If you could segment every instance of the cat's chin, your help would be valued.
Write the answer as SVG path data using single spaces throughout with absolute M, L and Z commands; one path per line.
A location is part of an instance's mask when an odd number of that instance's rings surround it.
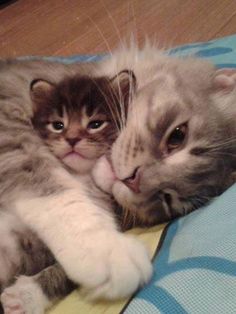
M 132 192 L 124 183 L 117 179 L 115 174 L 110 164 L 105 156 L 102 156 L 96 163 L 92 171 L 92 175 L 93 179 L 98 187 L 105 192 L 113 195 L 117 202 L 122 206 L 128 208 L 133 208 L 135 203 L 139 203 L 140 196 Z
M 128 209 L 132 211 L 137 211 L 138 207 L 138 204 L 141 203 L 141 195 L 135 194 L 134 194 L 123 182 L 116 180 L 112 186 L 112 194 L 116 201 L 123 207 Z
M 116 179 L 115 175 L 110 164 L 105 156 L 101 156 L 103 157 L 99 158 L 94 167 L 92 171 L 92 176 L 94 180 L 96 185 L 102 190 L 107 193 L 112 194 L 112 188 L 114 183 Z
M 90 159 L 86 159 L 78 154 L 74 153 L 72 154 L 66 155 L 62 160 L 63 163 L 70 168 L 76 172 L 80 174 L 84 174 L 90 172 L 95 162 L 94 160 Z

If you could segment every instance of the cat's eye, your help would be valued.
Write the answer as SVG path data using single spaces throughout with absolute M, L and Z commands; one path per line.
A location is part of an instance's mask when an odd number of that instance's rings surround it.
M 102 129 L 106 126 L 108 122 L 104 120 L 93 120 L 88 123 L 87 128 L 89 133 L 94 133 L 101 130 Z
M 64 129 L 64 123 L 61 121 L 55 121 L 51 122 L 48 126 L 48 127 L 52 132 L 57 133 L 61 133 Z
M 185 140 L 187 133 L 187 124 L 183 124 L 179 126 L 178 126 L 172 131 L 167 140 L 166 144 L 168 152 L 170 152 L 176 149 L 177 149 L 182 146 Z
M 88 127 L 87 125 L 88 129 L 97 129 L 101 127 L 105 121 L 100 120 L 97 120 L 89 122 Z

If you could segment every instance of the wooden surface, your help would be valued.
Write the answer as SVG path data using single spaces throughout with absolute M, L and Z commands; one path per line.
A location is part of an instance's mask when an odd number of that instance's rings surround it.
M 236 33 L 236 0 L 18 0 L 0 10 L 0 57 L 10 57 L 24 55 L 69 55 L 83 53 L 94 53 L 107 51 L 117 46 L 122 39 L 128 38 L 130 33 L 134 34 L 139 43 L 143 42 L 146 36 L 159 43 L 161 47 L 169 47 L 195 41 L 203 41 Z

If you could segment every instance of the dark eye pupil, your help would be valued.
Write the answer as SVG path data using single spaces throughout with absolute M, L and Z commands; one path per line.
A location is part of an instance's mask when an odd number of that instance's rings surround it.
M 104 122 L 105 121 L 95 120 L 97 121 L 93 121 L 88 124 L 88 128 L 92 129 L 96 129 L 100 127 Z
M 177 127 L 173 130 L 168 139 L 167 144 L 168 151 L 171 151 L 178 148 L 182 145 L 184 141 L 186 136 L 187 128 L 186 124 L 184 124 L 182 125 Z
M 172 133 L 169 139 L 168 143 L 174 145 L 176 145 L 182 143 L 185 137 L 185 134 L 179 127 L 175 129 Z
M 65 127 L 64 126 L 63 122 L 59 121 L 54 121 L 52 124 L 54 129 L 57 130 L 61 130 Z

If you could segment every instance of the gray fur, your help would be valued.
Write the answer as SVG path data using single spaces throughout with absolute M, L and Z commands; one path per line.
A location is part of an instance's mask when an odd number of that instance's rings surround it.
M 58 160 L 49 151 L 37 134 L 31 124 L 31 119 L 33 114 L 30 93 L 30 84 L 33 79 L 43 78 L 56 83 L 67 76 L 79 73 L 82 75 L 92 73 L 93 65 L 77 65 L 69 66 L 58 63 L 37 60 L 31 61 L 6 60 L 0 62 L 0 216 L 3 227 L 0 231 L 1 236 L 0 251 L 0 262 L 2 269 L 0 269 L 0 284 L 1 290 L 12 282 L 15 276 L 21 274 L 32 276 L 43 270 L 45 268 L 55 263 L 53 256 L 35 233 L 30 230 L 15 216 L 11 214 L 11 203 L 26 191 L 46 196 L 64 190 L 63 186 L 55 181 L 50 172 L 57 167 L 62 167 Z M 12 247 L 6 247 L 4 241 L 4 235 L 11 243 Z M 4 227 L 9 227 L 8 233 L 4 234 Z M 38 276 L 39 281 L 44 277 L 44 273 Z M 54 278 L 50 277 L 48 282 Z M 1 277 L 1 272 L 5 273 Z M 59 266 L 55 266 L 55 271 L 58 267 Z
M 152 55 L 148 61 L 141 58 L 146 52 L 142 52 L 140 59 L 138 53 L 135 62 L 131 61 L 131 67 L 137 78 L 137 83 L 139 87 L 131 105 L 126 126 L 113 146 L 112 155 L 112 164 L 117 178 L 123 181 L 131 176 L 136 168 L 140 166 L 140 193 L 134 193 L 126 187 L 114 183 L 112 190 L 117 201 L 130 211 L 135 217 L 139 217 L 146 224 L 153 224 L 166 221 L 177 216 L 184 215 L 203 205 L 213 198 L 219 195 L 235 181 L 236 161 L 236 80 L 232 70 L 222 78 L 212 64 L 202 60 L 188 58 L 184 59 L 164 56 L 160 55 L 155 57 L 152 64 Z M 188 128 L 186 140 L 180 148 L 168 154 L 165 147 L 166 140 L 173 129 L 185 122 Z M 148 73 L 155 69 L 155 61 L 158 66 L 156 72 L 148 77 L 148 82 L 143 83 L 143 77 L 140 69 L 144 68 Z M 140 147 L 137 151 L 137 137 L 140 142 Z M 125 56 L 125 66 L 129 57 Z M 122 63 L 117 55 L 118 63 Z M 152 70 L 148 69 L 151 63 Z
M 69 294 L 72 290 L 76 288 L 76 286 L 73 282 L 68 279 L 64 271 L 60 265 L 59 264 L 55 264 L 44 269 L 39 273 L 35 276 L 34 275 L 33 280 L 39 285 L 43 292 L 49 300 L 54 301 L 59 300 L 57 299 L 62 298 Z
M 0 272 L 0 283 L 1 291 L 6 287 L 14 283 L 16 276 L 22 275 L 29 276 L 29 279 L 36 283 L 50 302 L 67 295 L 75 285 L 67 277 L 63 269 L 55 260 L 52 254 L 39 238 L 40 236 L 33 232 L 11 212 L 9 205 L 22 194 L 31 192 L 39 196 L 47 196 L 62 192 L 65 188 L 52 176 L 52 170 L 63 166 L 38 135 L 31 123 L 33 113 L 30 92 L 30 85 L 32 81 L 39 78 L 56 83 L 74 74 L 87 75 L 93 71 L 93 65 L 71 67 L 56 63 L 37 61 L 18 61 L 11 60 L 0 63 L 0 179 L 0 196 L 1 204 L 0 211 L 5 217 L 8 227 L 7 236 L 12 245 L 11 251 L 5 246 L 4 237 L 0 245 L 1 256 L 9 256 L 9 259 L 2 261 Z M 96 188 L 89 177 L 85 176 L 78 179 L 83 183 L 87 194 L 108 211 L 112 205 L 110 197 Z M 1 272 L 6 272 L 7 276 L 1 279 Z

